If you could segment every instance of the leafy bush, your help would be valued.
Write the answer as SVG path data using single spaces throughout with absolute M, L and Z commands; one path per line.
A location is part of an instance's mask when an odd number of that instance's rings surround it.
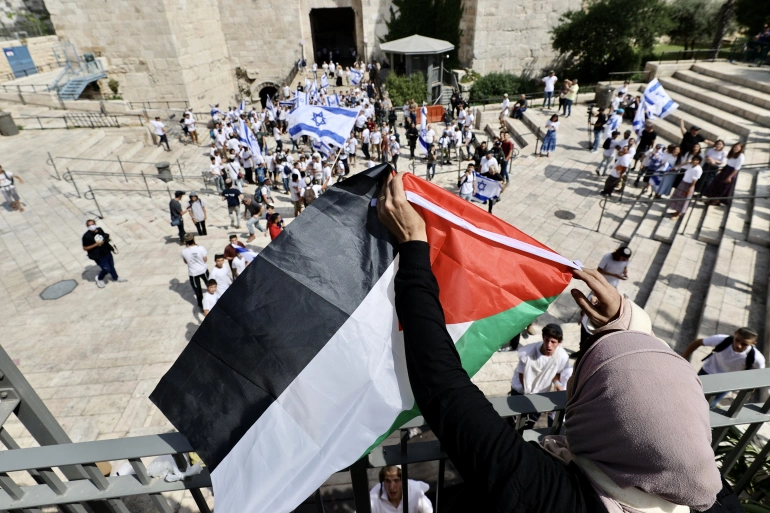
M 462 83 L 468 83 L 473 82 L 480 79 L 481 78 L 481 74 L 472 70 L 470 70 L 464 75 L 463 75 L 460 81 Z
M 424 76 L 420 73 L 415 73 L 410 77 L 403 76 L 392 72 L 388 76 L 385 83 L 385 88 L 394 106 L 399 106 L 414 98 L 419 105 L 427 99 L 427 83 Z
M 120 82 L 113 78 L 108 81 L 108 85 L 109 89 L 113 92 L 114 95 L 117 95 L 119 90 L 119 83 Z
M 538 87 L 536 83 L 526 77 L 519 75 L 515 75 L 511 73 L 494 72 L 483 76 L 475 81 L 470 92 L 470 101 L 476 101 L 488 98 L 501 98 L 505 92 L 511 97 L 516 94 L 523 94 L 537 91 Z

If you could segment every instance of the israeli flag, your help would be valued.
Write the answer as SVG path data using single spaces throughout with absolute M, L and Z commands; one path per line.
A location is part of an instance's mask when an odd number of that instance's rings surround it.
M 312 100 L 317 101 L 318 97 L 318 85 L 316 80 L 314 80 L 309 90 L 309 100 Z
M 351 81 L 353 85 L 359 85 L 361 81 L 363 78 L 363 72 L 360 71 L 354 68 L 350 70 L 351 72 Z
M 427 108 L 424 104 L 421 109 L 421 113 L 420 130 L 418 140 L 418 146 L 423 155 L 428 155 L 428 145 L 426 141 L 427 131 L 427 119 L 428 115 Z
M 262 157 L 261 149 L 255 136 L 255 135 L 247 123 L 243 120 L 239 120 L 238 131 L 239 140 L 247 145 L 253 155 Z
M 266 98 L 266 108 L 272 115 L 275 120 L 277 117 L 277 113 L 275 108 L 269 95 Z
M 238 112 L 239 116 L 240 114 L 244 113 L 245 109 L 246 109 L 245 98 L 243 98 L 238 108 Z
M 484 177 L 477 173 L 474 174 L 477 186 L 477 191 L 473 197 L 481 201 L 485 201 L 497 199 L 500 196 L 502 189 L 500 182 Z
M 618 130 L 622 122 L 622 115 L 613 113 L 610 117 L 606 125 L 603 133 L 603 137 L 605 138 L 610 136 L 612 132 Z
M 664 174 L 671 168 L 671 164 L 669 162 L 665 162 L 665 163 L 657 168 L 654 173 L 649 179 L 651 186 L 652 184 L 653 189 L 657 191 L 658 187 L 661 185 Z
M 288 107 L 292 109 L 296 108 L 298 100 L 298 96 L 294 96 L 294 97 L 288 100 L 284 100 L 279 102 L 279 105 L 284 107 Z
M 296 98 L 297 98 L 297 106 L 303 106 L 308 104 L 308 94 L 309 93 L 305 92 L 303 93 L 299 93 Z
M 338 93 L 337 94 L 331 95 L 326 98 L 327 102 L 327 105 L 331 107 L 339 107 L 340 105 Z
M 348 108 L 320 106 L 301 106 L 290 113 L 288 120 L 289 126 L 289 134 L 292 139 L 296 139 L 304 135 L 309 137 L 315 141 L 320 141 L 330 146 L 345 147 L 348 138 L 354 126 L 358 110 Z
M 305 79 L 304 90 L 305 92 L 309 91 L 311 87 L 311 82 L 309 78 L 307 78 Z
M 321 77 L 321 81 L 320 83 L 321 89 L 326 89 L 329 85 L 328 79 L 325 73 Z
M 235 247 L 237 253 L 241 255 L 246 262 L 250 262 L 254 260 L 257 256 L 257 253 L 254 252 L 243 247 Z
M 649 115 L 658 117 L 662 119 L 678 108 L 680 106 L 671 99 L 657 79 L 653 79 L 645 88 L 643 100 Z
M 645 106 L 643 101 L 642 104 L 638 105 L 632 125 L 633 129 L 638 137 L 641 137 L 643 131 L 645 126 Z
M 328 158 L 334 151 L 324 142 L 319 140 L 313 142 L 313 147 L 314 149 Z

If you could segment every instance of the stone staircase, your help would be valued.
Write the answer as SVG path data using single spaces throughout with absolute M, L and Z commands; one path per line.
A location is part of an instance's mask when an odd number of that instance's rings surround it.
M 640 239 L 651 239 L 662 243 L 666 256 L 652 291 L 644 307 L 651 316 L 656 334 L 680 351 L 695 338 L 717 333 L 732 333 L 738 326 L 751 325 L 764 337 L 770 336 L 770 330 L 766 333 L 768 282 L 770 267 L 770 199 L 733 201 L 729 207 L 707 207 L 700 203 L 691 203 L 691 212 L 676 221 L 666 215 L 666 204 L 639 202 L 628 210 L 613 235 L 618 239 L 631 244 Z M 710 140 L 723 139 L 728 147 L 736 141 L 746 142 L 746 165 L 738 175 L 735 196 L 766 195 L 770 192 L 770 103 L 766 94 L 770 88 L 770 72 L 766 82 L 745 78 L 724 65 L 714 66 L 704 64 L 677 71 L 671 76 L 658 78 L 680 108 L 664 120 L 655 120 L 656 131 L 666 139 L 677 142 L 682 138 L 678 124 L 682 119 L 686 127 L 695 124 L 701 127 L 703 135 Z M 626 195 L 639 193 L 627 186 Z M 765 354 L 770 348 L 770 340 L 765 339 Z

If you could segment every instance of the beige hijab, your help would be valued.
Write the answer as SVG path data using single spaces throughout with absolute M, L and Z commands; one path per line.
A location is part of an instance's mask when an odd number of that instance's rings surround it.
M 708 408 L 699 379 L 691 366 L 667 346 L 650 334 L 636 331 L 618 331 L 605 336 L 588 349 L 576 368 L 570 386 L 565 421 L 567 445 L 579 466 L 584 467 L 587 459 L 621 489 L 639 490 L 670 502 L 703 511 L 712 506 L 722 486 L 712 449 Z

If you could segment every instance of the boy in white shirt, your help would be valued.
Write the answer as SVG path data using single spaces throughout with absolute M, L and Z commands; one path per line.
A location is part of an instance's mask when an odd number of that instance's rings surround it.
M 209 279 L 207 283 L 207 290 L 203 293 L 202 306 L 204 316 L 207 316 L 208 314 L 215 305 L 221 295 L 217 290 L 217 281 L 213 279 Z
M 216 280 L 217 286 L 218 296 L 221 296 L 228 289 L 232 282 L 232 275 L 229 266 L 224 266 L 225 259 L 223 254 L 217 254 L 215 257 L 215 265 L 209 273 L 210 279 Z

